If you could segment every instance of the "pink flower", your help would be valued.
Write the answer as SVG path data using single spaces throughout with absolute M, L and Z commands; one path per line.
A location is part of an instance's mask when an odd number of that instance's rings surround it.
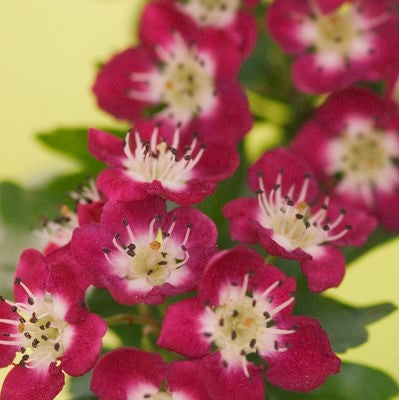
M 295 279 L 285 277 L 283 273 L 273 266 L 264 264 L 263 260 L 256 252 L 242 247 L 221 252 L 212 259 L 208 265 L 198 289 L 198 297 L 186 299 L 168 307 L 158 342 L 160 346 L 192 358 L 203 358 L 204 367 L 201 374 L 211 395 L 218 399 L 263 399 L 263 389 L 260 369 L 247 360 L 246 355 L 258 353 L 269 365 L 265 375 L 271 383 L 289 390 L 309 391 L 321 385 L 328 375 L 338 373 L 340 366 L 340 361 L 332 352 L 327 336 L 316 321 L 307 317 L 291 315 L 294 303 Z M 243 396 L 241 389 L 251 396 Z M 209 356 L 213 347 L 215 352 Z
M 107 203 L 104 208 L 100 224 L 91 224 L 75 230 L 71 244 L 72 251 L 78 262 L 91 271 L 96 286 L 107 288 L 118 302 L 129 305 L 142 302 L 152 304 L 162 303 L 164 297 L 186 292 L 194 289 L 207 261 L 216 251 L 217 232 L 214 223 L 205 215 L 193 208 L 179 207 L 167 213 L 165 201 L 158 197 L 153 197 L 141 202 L 121 203 Z
M 118 118 L 135 121 L 146 116 L 146 112 L 153 114 L 152 118 L 174 127 L 178 124 L 182 124 L 183 133 L 197 131 L 205 138 L 218 136 L 220 141 L 235 143 L 250 129 L 252 121 L 246 97 L 236 79 L 241 60 L 238 51 L 230 46 L 215 32 L 200 32 L 195 29 L 186 34 L 176 31 L 171 32 L 173 20 L 168 22 L 167 32 L 164 32 L 161 22 L 155 27 L 154 32 L 163 32 L 162 37 L 157 34 L 157 45 L 149 47 L 142 45 L 134 48 L 130 48 L 115 56 L 101 69 L 93 88 L 100 107 L 109 112 Z
M 91 390 L 102 400 L 152 399 L 157 400 L 211 400 L 204 385 L 198 378 L 197 362 L 188 361 L 174 362 L 167 365 L 157 353 L 147 353 L 141 350 L 133 348 L 120 348 L 120 349 L 107 353 L 98 363 L 95 367 L 91 384 Z
M 281 148 L 266 153 L 249 169 L 248 179 L 250 188 L 257 193 L 257 198 L 239 198 L 228 203 L 223 210 L 225 217 L 230 220 L 232 238 L 246 243 L 260 243 L 264 249 L 272 255 L 300 261 L 302 271 L 306 275 L 310 289 L 319 292 L 339 285 L 345 273 L 345 258 L 335 246 L 351 245 L 362 246 L 376 224 L 374 218 L 350 208 L 342 209 L 339 201 L 328 196 L 320 198 L 317 184 L 308 166 L 288 150 Z
M 399 171 L 398 167 L 399 153 L 399 116 L 392 105 L 366 89 L 353 88 L 330 96 L 324 105 L 317 110 L 315 119 L 309 122 L 299 133 L 293 144 L 294 151 L 309 162 L 317 173 L 319 178 L 333 187 L 338 196 L 356 207 L 366 210 L 374 214 L 385 227 L 392 230 L 399 230 L 399 213 L 397 205 L 399 198 Z
M 44 250 L 43 251 L 46 256 L 50 255 L 56 250 L 69 244 L 74 229 L 80 226 L 93 222 L 99 222 L 102 210 L 105 203 L 104 196 L 100 194 L 93 181 L 89 179 L 89 185 L 80 187 L 78 192 L 71 192 L 70 195 L 76 202 L 76 212 L 70 209 L 65 205 L 61 207 L 59 217 L 53 220 L 45 220 L 42 229 L 34 232 L 39 239 L 40 245 Z
M 63 371 L 72 376 L 83 375 L 93 367 L 101 351 L 101 340 L 106 330 L 106 323 L 97 315 L 89 313 L 84 304 L 84 288 L 81 287 L 79 278 L 69 264 L 55 259 L 49 264 L 37 250 L 26 250 L 22 255 L 17 269 L 14 289 L 15 303 L 1 297 L 0 306 L 0 330 L 2 338 L 0 342 L 0 368 L 10 365 L 16 357 L 17 363 L 7 376 L 3 384 L 1 398 L 12 400 L 36 399 L 49 400 L 54 399 L 64 384 Z
M 220 35 L 222 39 L 233 45 L 237 48 L 244 58 L 250 54 L 255 44 L 257 36 L 257 29 L 255 17 L 251 14 L 250 9 L 254 7 L 259 1 L 231 0 L 223 3 L 217 2 L 213 4 L 207 4 L 200 0 L 191 0 L 187 1 L 175 0 L 159 0 L 147 5 L 144 10 L 141 18 L 140 31 L 140 36 L 145 43 L 151 43 L 155 37 L 159 38 L 166 33 L 169 33 L 171 24 L 186 32 L 189 32 L 196 29 L 208 30 Z
M 92 128 L 89 132 L 89 149 L 96 158 L 107 163 L 110 167 L 101 172 L 97 180 L 98 187 L 110 200 L 125 201 L 142 200 L 151 195 L 160 195 L 171 201 L 184 205 L 188 205 L 199 202 L 214 192 L 217 182 L 230 176 L 235 170 L 239 163 L 239 157 L 235 147 L 213 142 L 203 143 L 198 135 L 182 137 L 179 127 L 172 131 L 166 127 L 158 127 L 151 123 L 143 123 L 127 133 L 125 141 L 104 132 Z
M 300 90 L 310 93 L 321 93 L 339 90 L 361 79 L 375 80 L 380 78 L 383 68 L 396 57 L 395 52 L 391 50 L 398 47 L 397 15 L 391 10 L 389 0 L 376 1 L 372 0 L 276 0 L 271 6 L 267 14 L 267 24 L 271 34 L 287 53 L 297 56 L 293 66 L 293 75 L 294 83 Z

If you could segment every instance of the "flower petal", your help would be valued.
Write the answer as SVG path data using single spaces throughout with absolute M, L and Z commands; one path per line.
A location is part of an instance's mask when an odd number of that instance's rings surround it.
M 63 370 L 71 376 L 80 376 L 92 369 L 100 354 L 102 347 L 102 338 L 106 332 L 107 326 L 103 319 L 96 315 L 87 312 L 84 320 L 76 324 L 72 324 L 67 327 L 70 337 L 70 341 L 61 359 Z
M 296 326 L 296 333 L 289 335 L 290 348 L 286 351 L 280 352 L 273 352 L 272 355 L 265 357 L 270 367 L 266 372 L 267 379 L 273 384 L 281 387 L 287 390 L 292 390 L 304 392 L 308 392 L 323 384 L 325 380 L 329 375 L 338 373 L 340 368 L 340 360 L 332 351 L 327 335 L 316 320 L 306 317 L 293 316 L 278 324 L 278 328 L 289 328 Z
M 120 349 L 107 353 L 97 364 L 94 370 L 90 387 L 93 392 L 103 400 L 127 400 L 133 398 L 138 398 L 134 395 L 138 395 L 137 391 L 141 391 L 141 395 L 146 394 L 142 391 L 148 388 L 149 394 L 157 393 L 165 377 L 166 371 L 166 366 L 159 355 L 154 353 L 147 353 L 138 349 L 132 348 L 120 348 Z
M 320 292 L 330 288 L 339 286 L 343 279 L 345 274 L 345 258 L 340 250 L 332 246 L 318 246 L 316 252 L 311 260 L 306 260 L 301 262 L 301 268 L 308 281 L 309 288 L 314 292 Z
M 4 381 L 1 393 L 1 398 L 9 400 L 23 400 L 30 399 L 53 400 L 56 396 L 63 388 L 65 379 L 61 369 L 52 364 L 48 369 L 30 369 L 23 367 L 15 366 L 8 374 Z
M 176 352 L 192 358 L 199 358 L 204 356 L 210 352 L 210 346 L 209 341 L 205 340 L 201 331 L 201 327 L 200 318 L 204 311 L 204 307 L 197 298 L 189 298 L 169 306 L 163 321 L 161 332 L 157 342 L 159 346 Z

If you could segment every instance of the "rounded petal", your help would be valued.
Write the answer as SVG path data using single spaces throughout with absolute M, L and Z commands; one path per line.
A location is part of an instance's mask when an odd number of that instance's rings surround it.
M 295 280 L 287 277 L 274 266 L 265 264 L 261 256 L 254 251 L 241 246 L 234 249 L 221 252 L 212 258 L 205 271 L 203 278 L 198 287 L 198 296 L 201 301 L 207 304 L 215 305 L 219 305 L 219 295 L 226 285 L 235 284 L 242 287 L 246 275 L 248 275 L 248 290 L 262 293 L 272 285 L 279 281 L 280 285 L 273 290 L 271 302 L 272 306 L 276 306 L 289 299 L 296 288 Z M 280 318 L 287 313 L 292 312 L 293 304 L 282 311 L 276 318 Z
M 22 253 L 16 270 L 15 277 L 17 279 L 19 278 L 23 283 L 32 293 L 35 297 L 43 297 L 46 291 L 46 283 L 49 271 L 48 266 L 43 255 L 38 250 L 32 249 L 27 249 Z M 26 303 L 29 296 L 25 289 L 19 284 L 14 285 L 14 296 L 16 301 Z
M 108 168 L 102 171 L 101 171 L 97 178 L 96 183 L 98 187 L 110 200 L 115 202 L 118 201 L 124 202 L 145 200 L 144 199 L 150 195 L 151 184 L 147 182 L 136 181 L 130 177 L 124 169 L 120 168 Z
M 166 371 L 166 366 L 159 355 L 154 353 L 147 353 L 138 349 L 132 348 L 120 348 L 120 349 L 107 353 L 97 364 L 94 370 L 90 388 L 101 400 L 127 400 L 135 397 L 138 390 L 142 396 L 146 393 L 144 390 L 148 388 L 150 394 L 158 391 L 165 377 Z
M 178 207 L 168 213 L 167 219 L 163 226 L 169 227 L 175 219 L 176 223 L 173 233 L 173 239 L 177 242 L 182 243 L 187 231 L 187 224 L 192 225 L 186 247 L 189 249 L 195 247 L 213 247 L 216 249 L 217 236 L 218 236 L 216 225 L 209 217 L 197 209 L 190 207 Z
M 95 222 L 100 222 L 102 211 L 105 203 L 103 201 L 100 201 L 87 204 L 79 203 L 77 206 L 77 215 L 78 213 L 79 226 L 86 225 Z
M 218 141 L 226 145 L 236 145 L 251 128 L 253 120 L 250 110 L 248 101 L 243 90 L 238 82 L 224 79 L 217 82 L 216 92 L 217 100 L 217 106 L 208 114 L 193 120 L 187 129 L 192 132 L 199 131 L 206 144 L 209 141 Z
M 277 0 L 272 3 L 266 14 L 266 23 L 270 34 L 288 54 L 302 54 L 308 47 L 310 43 L 301 36 L 301 16 L 305 17 L 310 13 L 309 4 L 307 1 L 301 0 L 291 1 L 293 0 Z
M 354 87 L 349 89 L 330 95 L 327 100 L 316 112 L 316 120 L 321 124 L 324 131 L 324 135 L 341 135 L 345 128 L 345 124 L 349 118 L 361 118 L 369 120 L 373 116 L 377 118 L 382 125 L 393 113 L 392 105 L 380 98 L 372 91 L 364 88 Z
M 248 365 L 249 378 L 246 376 L 241 368 L 224 368 L 219 352 L 206 357 L 199 362 L 199 375 L 205 384 L 212 399 L 225 400 L 241 400 L 245 399 L 258 400 L 263 400 L 265 395 L 262 370 L 252 364 Z
M 157 196 L 153 196 L 143 201 L 125 203 L 115 203 L 109 202 L 104 206 L 101 222 L 102 226 L 103 226 L 114 235 L 119 232 L 121 243 L 126 242 L 128 245 L 129 238 L 124 222 L 125 218 L 131 227 L 135 236 L 147 235 L 149 230 L 150 223 L 154 220 L 155 216 L 159 216 L 161 221 L 166 221 L 166 201 Z M 155 228 L 159 227 L 159 222 L 155 227 Z
M 329 203 L 327 218 L 334 222 L 338 217 L 339 219 L 340 212 L 345 212 L 344 216 L 340 224 L 339 224 L 330 232 L 332 236 L 346 230 L 346 234 L 342 237 L 332 242 L 335 246 L 362 246 L 366 243 L 368 238 L 377 225 L 377 220 L 369 214 L 363 211 L 344 203 L 343 204 L 339 197 L 331 199 L 330 204 Z
M 278 328 L 290 328 L 294 326 L 297 331 L 293 334 L 289 335 L 290 347 L 287 351 L 279 352 L 273 352 L 271 356 L 266 358 L 269 368 L 266 372 L 267 379 L 273 384 L 281 387 L 287 390 L 292 390 L 304 392 L 308 392 L 322 385 L 329 375 L 338 373 L 340 369 L 340 360 L 332 351 L 327 335 L 316 320 L 306 317 L 293 316 L 278 324 Z
M 141 89 L 141 83 L 133 82 L 130 78 L 130 74 L 134 72 L 147 72 L 153 69 L 155 60 L 150 49 L 144 46 L 140 46 L 135 48 L 130 48 L 116 55 L 102 67 L 93 86 L 93 91 L 96 96 L 99 107 L 110 113 L 117 118 L 133 121 L 141 116 L 145 107 L 151 105 L 151 103 L 135 100 L 128 96 L 128 91 L 134 89 Z
M 170 364 L 167 375 L 166 384 L 168 389 L 172 395 L 177 397 L 177 395 L 186 396 L 191 400 L 213 400 L 208 394 L 207 388 L 202 379 L 198 379 L 198 375 L 199 363 L 194 361 L 181 361 Z
M 398 209 L 399 197 L 399 193 L 395 192 L 391 194 L 377 191 L 376 193 L 377 215 L 383 226 L 390 230 L 394 232 L 399 232 L 399 213 Z
M 60 307 L 60 315 L 68 322 L 72 322 L 79 321 L 87 312 L 84 303 L 85 291 L 92 282 L 92 275 L 83 267 L 77 262 L 70 251 L 69 247 L 64 247 L 52 253 L 47 259 L 50 270 L 46 285 L 46 289 L 51 295 L 54 303 Z
M 71 251 L 78 263 L 90 273 L 93 280 L 93 284 L 98 287 L 104 287 L 111 272 L 109 265 L 104 256 L 102 249 L 112 246 L 112 240 L 115 233 L 110 232 L 98 224 L 90 224 L 75 230 L 72 237 L 71 244 Z
M 315 174 L 319 179 L 326 181 L 326 169 L 328 166 L 329 161 L 328 150 L 329 138 L 330 132 L 328 127 L 324 127 L 316 121 L 311 120 L 296 134 L 291 146 L 292 151 L 302 158 L 312 167 Z M 336 117 L 333 123 L 335 123 Z
M 182 36 L 186 43 L 194 42 L 199 52 L 207 53 L 211 58 L 214 64 L 216 78 L 235 78 L 238 74 L 241 63 L 241 57 L 239 52 L 233 45 L 226 41 L 226 37 L 222 32 L 212 29 L 198 29 L 196 25 L 191 19 L 186 17 L 174 7 L 164 2 L 153 2 L 146 6 L 141 18 L 140 31 L 140 37 L 145 44 L 150 46 L 159 45 L 166 47 L 173 46 L 174 39 L 174 35 L 178 34 Z
M 279 148 L 274 150 L 264 153 L 259 160 L 254 163 L 250 168 L 248 172 L 248 183 L 252 191 L 259 189 L 259 176 L 262 176 L 265 189 L 268 192 L 272 190 L 276 183 L 278 175 L 283 171 L 281 189 L 282 195 L 286 195 L 291 187 L 295 187 L 292 198 L 295 202 L 299 196 L 306 176 L 310 176 L 309 186 L 304 200 L 309 201 L 315 198 L 318 192 L 318 186 L 311 169 L 305 162 L 290 151 L 284 148 Z
M 345 258 L 340 250 L 332 246 L 319 246 L 316 252 L 311 260 L 306 260 L 301 262 L 301 268 L 304 274 L 307 278 L 310 290 L 314 292 L 320 292 L 330 288 L 339 286 L 343 279 L 345 274 L 345 264 L 346 266 Z
M 253 244 L 258 242 L 258 238 L 256 226 L 252 221 L 256 221 L 258 211 L 259 213 L 258 201 L 253 198 L 237 198 L 226 204 L 223 209 L 223 214 L 225 218 L 229 220 L 230 226 L 230 237 L 234 240 L 249 244 Z
M 296 87 L 305 93 L 314 94 L 326 93 L 342 89 L 359 79 L 359 76 L 349 69 L 345 67 L 344 63 L 333 66 L 326 66 L 321 63 L 316 54 L 307 54 L 309 55 L 304 55 L 295 60 L 292 69 L 293 82 Z
M 169 306 L 163 321 L 162 328 L 157 343 L 160 346 L 191 358 L 201 358 L 210 352 L 211 348 L 208 340 L 206 340 L 201 331 L 201 325 L 200 318 L 204 311 L 204 305 L 196 298 L 190 298 L 178 302 Z
M 0 344 L 0 368 L 6 367 L 12 363 L 14 359 L 16 351 L 19 351 L 19 347 L 17 346 L 6 345 Z M 0 319 L 18 320 L 19 315 L 11 311 L 11 306 L 2 300 L 0 302 Z M 5 324 L 0 322 L 0 336 L 2 336 L 2 340 L 6 340 L 10 339 L 10 343 L 12 338 L 5 336 L 8 334 L 13 334 L 18 333 L 18 329 L 17 325 Z
M 101 352 L 102 346 L 102 338 L 106 332 L 107 326 L 103 319 L 96 315 L 95 314 L 87 313 L 86 318 L 82 321 L 76 324 L 72 324 L 67 327 L 68 333 L 71 337 L 69 344 L 63 355 L 61 360 L 63 370 L 71 376 L 79 376 L 84 374 L 91 370 L 96 362 Z
M 23 400 L 30 399 L 53 400 L 62 389 L 64 385 L 65 379 L 61 369 L 54 366 L 52 363 L 48 369 L 29 369 L 25 367 L 15 366 L 8 374 L 4 381 L 1 393 L 1 398 L 9 400 Z
M 98 160 L 113 166 L 119 165 L 121 164 L 120 159 L 124 156 L 123 147 L 123 140 L 115 136 L 103 131 L 94 128 L 90 128 L 88 134 L 88 147 L 91 154 L 98 159 Z

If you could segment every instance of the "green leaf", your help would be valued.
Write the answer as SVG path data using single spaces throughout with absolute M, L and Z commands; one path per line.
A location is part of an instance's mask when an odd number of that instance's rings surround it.
M 37 139 L 49 148 L 77 161 L 85 166 L 85 169 L 89 172 L 95 174 L 104 168 L 104 164 L 96 160 L 89 152 L 87 142 L 87 136 L 88 128 L 85 127 L 81 128 L 59 128 L 49 132 L 41 132 L 37 134 Z M 122 132 L 112 129 L 106 128 L 102 130 L 112 133 L 118 136 L 123 136 Z
M 397 235 L 389 232 L 383 228 L 379 226 L 370 236 L 367 242 L 364 246 L 358 247 L 348 247 L 343 249 L 343 252 L 345 255 L 348 266 L 355 260 L 369 251 L 393 239 L 397 238 Z
M 13 227 L 26 227 L 35 225 L 38 222 L 32 210 L 31 206 L 33 199 L 33 195 L 25 190 L 15 183 L 6 181 L 0 183 L 0 212 L 1 218 L 4 222 L 6 224 Z
M 341 372 L 337 375 L 330 377 L 323 386 L 310 393 L 288 392 L 268 385 L 266 396 L 267 400 L 389 400 L 394 398 L 398 393 L 398 385 L 390 376 L 379 370 L 364 366 L 352 363 L 343 363 Z
M 127 306 L 115 302 L 110 294 L 107 290 L 94 288 L 90 293 L 88 297 L 87 302 L 90 311 L 99 315 L 104 318 L 120 314 L 137 314 L 137 307 Z M 140 347 L 142 335 L 142 327 L 137 325 L 129 324 L 112 325 L 110 329 L 120 337 L 124 345 L 131 346 Z
M 393 312 L 396 308 L 392 303 L 384 303 L 366 307 L 353 307 L 324 296 L 313 294 L 306 294 L 298 298 L 296 304 L 295 313 L 299 315 L 305 315 L 317 319 L 328 334 L 332 347 L 335 352 L 345 352 L 347 349 L 358 346 L 367 341 L 368 334 L 366 328 L 370 324 L 385 317 Z
M 93 372 L 89 372 L 89 373 L 79 377 L 72 377 L 70 384 L 70 391 L 74 400 L 94 400 L 97 398 L 90 392 L 90 384 L 92 373 Z

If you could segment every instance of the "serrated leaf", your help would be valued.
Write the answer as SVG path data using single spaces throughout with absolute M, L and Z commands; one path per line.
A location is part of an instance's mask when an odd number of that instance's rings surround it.
M 296 304 L 295 313 L 301 315 L 306 315 L 317 319 L 328 334 L 332 347 L 335 352 L 344 352 L 350 348 L 359 346 L 367 340 L 368 334 L 366 328 L 369 324 L 385 317 L 394 311 L 396 308 L 392 303 L 384 303 L 366 307 L 354 307 L 350 306 L 328 297 L 312 294 L 307 294 L 298 298 Z
M 397 383 L 387 374 L 379 370 L 364 366 L 352 363 L 343 363 L 341 372 L 337 375 L 330 377 L 323 386 L 310 393 L 287 392 L 275 387 L 268 386 L 266 397 L 267 400 L 388 400 L 392 399 L 399 393 Z

